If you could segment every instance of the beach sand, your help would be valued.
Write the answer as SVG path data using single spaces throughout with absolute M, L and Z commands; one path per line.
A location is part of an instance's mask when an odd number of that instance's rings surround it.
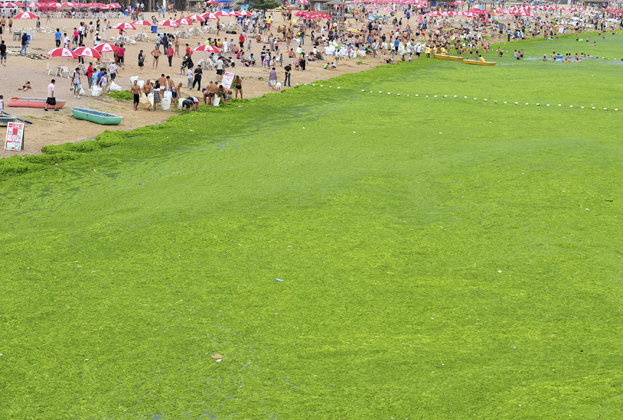
M 25 127 L 25 150 L 17 152 L 0 150 L 0 158 L 22 154 L 41 154 L 41 148 L 46 145 L 80 141 L 92 138 L 106 130 L 122 130 L 127 131 L 143 126 L 161 123 L 174 113 L 170 111 L 149 111 L 142 109 L 135 112 L 130 101 L 104 100 L 87 95 L 77 99 L 70 90 L 70 79 L 47 75 L 46 62 L 54 69 L 61 64 L 61 58 L 50 58 L 46 60 L 39 60 L 13 54 L 19 52 L 21 42 L 12 40 L 12 35 L 5 33 L 3 37 L 9 53 L 6 67 L 0 67 L 0 94 L 4 95 L 5 112 L 28 120 L 34 123 Z M 183 82 L 182 96 L 189 95 L 186 75 L 179 74 L 182 58 L 174 57 L 173 67 L 169 67 L 165 56 L 161 56 L 158 70 L 152 70 L 152 59 L 149 54 L 153 47 L 154 34 L 149 33 L 151 42 L 138 42 L 133 45 L 126 44 L 125 69 L 119 70 L 116 82 L 124 90 L 130 87 L 129 76 L 140 76 L 140 80 L 157 79 L 162 73 L 171 77 L 176 83 Z M 379 58 L 374 59 L 369 57 L 339 61 L 337 69 L 326 70 L 322 67 L 327 61 L 308 63 L 305 71 L 292 70 L 291 85 L 310 83 L 320 79 L 326 79 L 340 75 L 371 69 L 382 63 Z M 239 60 L 235 68 L 226 70 L 243 76 L 243 91 L 246 99 L 274 91 L 268 86 L 269 69 L 264 69 L 259 65 L 248 67 L 239 66 Z M 42 109 L 7 107 L 7 99 L 12 97 L 43 98 L 47 97 L 47 86 L 52 78 L 56 78 L 56 98 L 67 100 L 66 106 L 58 112 L 46 112 Z M 73 118 L 71 111 L 72 106 L 86 107 L 105 112 L 123 115 L 123 122 L 117 126 L 103 126 Z M 31 41 L 28 52 L 44 55 L 55 47 L 54 33 L 36 33 L 36 39 Z M 70 33 L 79 25 L 80 19 L 52 19 L 52 23 L 45 23 L 45 17 L 40 20 L 42 28 L 48 27 Z M 184 53 L 186 42 L 193 48 L 209 36 L 215 38 L 215 34 L 180 39 L 180 56 Z M 15 29 L 34 27 L 37 20 L 16 20 L 13 25 Z M 141 48 L 147 57 L 143 74 L 139 74 L 137 57 Z M 216 71 L 204 71 L 202 84 L 216 79 Z M 24 94 L 17 91 L 26 81 L 30 81 L 33 89 Z M 253 41 L 252 50 L 258 62 L 262 45 Z M 62 63 L 72 70 L 78 60 L 64 59 Z M 206 53 L 198 52 L 193 54 L 193 62 L 206 57 Z M 283 81 L 284 69 L 277 66 L 278 80 Z M 118 34 L 117 30 L 109 29 L 107 35 L 109 39 Z M 87 38 L 84 42 L 86 46 L 94 47 L 93 39 Z M 111 25 L 121 21 L 130 22 L 130 18 L 111 20 Z M 128 31 L 127 35 L 131 37 L 142 29 Z M 311 49 L 309 37 L 304 46 L 307 50 Z M 292 63 L 295 59 L 289 59 L 284 55 L 285 64 Z M 82 76 L 83 86 L 87 87 L 86 76 Z M 275 13 L 278 25 L 281 18 L 280 14 Z M 236 35 L 227 34 L 227 38 L 233 38 L 237 41 Z M 223 18 L 225 24 L 234 18 Z M 222 30 L 219 38 L 223 39 L 226 35 Z M 106 53 L 104 57 L 112 58 L 112 53 Z M 146 14 L 145 19 L 151 20 L 151 14 Z M 285 50 L 285 43 L 280 43 L 281 48 Z M 0 127 L 4 139 L 5 129 Z M 192 95 L 198 95 L 196 89 Z M 87 25 L 90 20 L 84 20 Z

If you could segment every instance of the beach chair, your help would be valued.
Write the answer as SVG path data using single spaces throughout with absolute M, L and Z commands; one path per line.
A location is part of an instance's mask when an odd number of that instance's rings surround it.
M 56 70 L 50 68 L 50 63 L 48 62 L 46 62 L 46 71 L 48 76 Z
M 60 70 L 60 77 L 63 78 L 65 77 L 68 78 L 70 77 L 70 71 L 68 67 L 66 66 L 61 66 L 59 70 Z

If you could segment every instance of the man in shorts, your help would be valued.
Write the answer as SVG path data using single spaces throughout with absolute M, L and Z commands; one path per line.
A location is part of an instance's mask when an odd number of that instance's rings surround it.
M 224 63 L 222 59 L 223 58 L 219 56 L 218 61 L 217 59 L 215 68 L 216 66 L 217 83 L 221 83 L 223 78 L 224 70 Z
M 190 97 L 188 98 L 182 102 L 182 112 L 186 109 L 189 113 L 191 108 L 195 111 L 197 111 L 199 103 L 199 100 L 195 97 Z
M 133 99 L 134 109 L 136 112 L 138 109 L 139 102 L 140 98 L 140 94 L 141 90 L 139 86 L 138 85 L 137 80 L 134 80 L 134 83 L 130 90 L 133 95 Z
M 48 86 L 47 91 L 48 91 L 45 109 L 46 113 L 48 110 L 48 105 L 54 107 L 54 111 L 60 111 L 56 108 L 55 87 L 55 79 L 52 79 L 50 84 Z

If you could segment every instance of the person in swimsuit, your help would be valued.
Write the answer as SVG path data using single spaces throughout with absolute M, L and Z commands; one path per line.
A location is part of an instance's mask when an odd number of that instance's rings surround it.
M 214 104 L 214 99 L 218 89 L 218 85 L 216 83 L 210 82 L 210 83 L 209 87 L 207 91 L 208 99 L 208 105 L 213 106 Z
M 161 54 L 159 49 L 157 48 L 159 47 L 154 47 L 154 49 L 151 53 L 151 54 L 154 58 L 153 60 L 152 69 L 156 70 L 158 66 L 158 61 L 159 57 Z
M 238 98 L 238 93 L 240 93 L 240 99 L 243 99 L 242 82 L 242 78 L 238 75 L 236 75 L 234 79 L 234 83 L 235 97 Z
M 147 97 L 151 93 L 152 89 L 151 85 L 149 82 L 145 82 L 143 86 L 143 91 Z M 150 110 L 150 108 L 147 109 Z
M 140 88 L 138 85 L 137 80 L 134 80 L 134 83 L 130 90 L 133 95 L 134 110 L 137 111 L 139 102 L 140 100 Z
M 16 89 L 19 91 L 23 91 L 24 92 L 28 90 L 32 89 L 32 88 L 29 81 L 27 81 L 25 85 L 21 86 L 23 87 L 21 88 Z

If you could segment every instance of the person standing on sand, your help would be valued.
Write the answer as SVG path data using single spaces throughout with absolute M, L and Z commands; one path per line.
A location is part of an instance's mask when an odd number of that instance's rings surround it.
M 152 70 L 156 70 L 158 66 L 158 60 L 161 53 L 157 47 L 154 47 L 154 49 L 151 53 L 152 56 L 154 57 L 152 66 Z
M 74 98 L 80 98 L 79 94 L 80 94 L 81 85 L 80 68 L 81 67 L 76 67 L 74 72 L 72 75 L 72 84 L 73 86 Z
M 53 106 L 54 106 L 54 111 L 60 111 L 56 108 L 55 87 L 55 79 L 52 79 L 50 84 L 49 84 L 47 89 L 48 93 L 46 103 L 44 110 L 47 112 L 48 110 L 48 105 Z
M 197 65 L 194 72 L 194 78 L 193 83 L 191 89 L 194 89 L 196 83 L 197 87 L 197 91 L 201 91 L 201 83 L 202 73 L 202 69 L 200 65 Z
M 3 39 L 1 42 L 0 40 L 0 66 L 6 66 L 7 52 L 7 48 Z
M 140 71 L 141 75 L 143 72 L 144 66 L 144 62 L 145 58 L 143 52 L 143 50 L 140 50 L 138 57 L 138 64 Z
M 151 83 L 148 81 L 146 81 L 143 86 L 143 91 L 147 97 L 148 97 L 152 90 L 151 87 Z M 151 107 L 149 107 L 148 109 L 149 111 Z
M 93 74 L 94 70 L 92 66 L 92 62 L 90 62 L 88 67 L 87 70 L 87 76 L 89 89 L 91 89 L 93 84 Z
M 238 98 L 238 93 L 240 93 L 240 99 L 243 99 L 242 80 L 242 78 L 238 75 L 236 75 L 233 81 L 235 94 L 235 98 Z
M 174 50 L 171 44 L 169 44 L 167 50 L 167 57 L 168 59 L 169 67 L 172 67 L 172 61 L 174 54 Z
M 288 64 L 284 67 L 285 73 L 284 87 L 286 86 L 290 87 L 291 86 L 290 81 L 291 75 L 291 71 L 292 69 L 290 64 Z

